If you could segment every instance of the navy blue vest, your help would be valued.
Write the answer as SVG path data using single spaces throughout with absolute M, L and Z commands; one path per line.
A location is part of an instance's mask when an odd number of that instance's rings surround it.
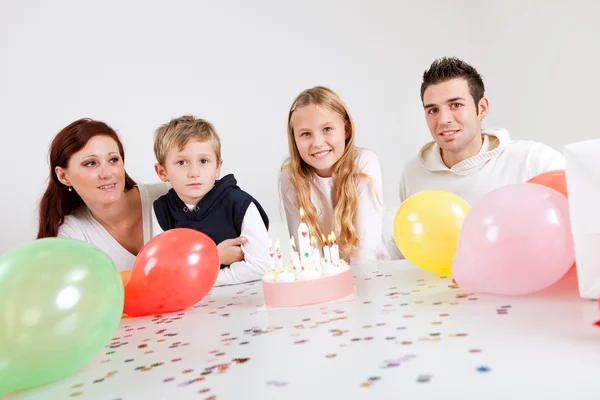
M 215 182 L 215 186 L 204 196 L 194 209 L 189 210 L 173 189 L 156 200 L 153 205 L 156 216 L 159 224 L 164 231 L 177 228 L 190 228 L 201 232 L 207 235 L 217 244 L 227 239 L 239 237 L 241 233 L 241 226 L 248 206 L 254 202 L 268 230 L 269 223 L 268 216 L 260 204 L 252 196 L 240 189 L 232 173 Z M 221 265 L 222 269 L 228 265 Z

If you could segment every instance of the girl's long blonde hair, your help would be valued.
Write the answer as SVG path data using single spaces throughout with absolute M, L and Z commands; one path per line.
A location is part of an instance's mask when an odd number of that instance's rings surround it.
M 355 226 L 356 222 L 356 212 L 358 200 L 358 192 L 357 185 L 360 178 L 372 179 L 358 168 L 355 162 L 356 153 L 354 143 L 355 130 L 354 124 L 346 106 L 336 93 L 325 87 L 318 86 L 307 90 L 299 94 L 291 106 L 288 117 L 288 141 L 290 157 L 283 162 L 282 171 L 287 170 L 297 195 L 298 204 L 305 212 L 305 221 L 309 227 L 310 234 L 319 240 L 330 232 L 322 232 L 317 221 L 317 211 L 311 200 L 311 177 L 315 169 L 302 160 L 296 144 L 291 119 L 293 114 L 297 109 L 311 105 L 316 105 L 330 110 L 341 116 L 345 123 L 345 132 L 347 137 L 345 141 L 345 147 L 342 157 L 333 165 L 333 186 L 337 201 L 334 206 L 333 230 L 336 236 L 336 240 L 342 257 L 348 260 L 358 245 L 359 239 Z

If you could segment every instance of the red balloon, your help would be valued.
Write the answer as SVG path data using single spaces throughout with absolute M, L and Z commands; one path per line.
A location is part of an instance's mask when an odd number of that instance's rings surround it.
M 568 195 L 566 181 L 565 170 L 556 170 L 552 171 L 549 171 L 538 175 L 530 179 L 527 183 L 534 183 L 546 186 L 559 192 L 568 198 Z
M 125 286 L 125 296 L 124 313 L 130 316 L 137 316 L 168 313 L 182 310 L 198 302 L 209 292 L 216 282 L 220 267 L 220 262 L 216 244 L 205 234 L 191 229 L 179 228 L 167 231 L 151 239 L 141 250 L 136 258 L 128 280 Z

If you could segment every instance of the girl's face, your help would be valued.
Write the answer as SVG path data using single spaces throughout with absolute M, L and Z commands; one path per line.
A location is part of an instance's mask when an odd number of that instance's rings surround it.
M 346 132 L 344 119 L 337 113 L 327 108 L 314 105 L 310 105 L 295 110 L 292 115 L 290 122 L 294 136 L 295 142 L 301 158 L 306 163 L 315 169 L 318 176 L 325 177 L 331 177 L 334 165 L 343 155 L 345 148 L 345 141 L 349 136 Z
M 55 172 L 62 183 L 73 188 L 87 205 L 94 204 L 101 206 L 107 205 L 118 201 L 124 192 L 125 182 L 125 171 L 123 161 L 117 143 L 107 135 L 99 135 L 91 138 L 83 148 L 71 156 L 66 168 L 56 167 Z

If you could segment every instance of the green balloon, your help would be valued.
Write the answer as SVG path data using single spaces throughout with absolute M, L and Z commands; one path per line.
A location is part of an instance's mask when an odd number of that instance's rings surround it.
M 47 238 L 34 241 L 6 253 L 0 257 L 0 396 L 14 391 L 47 384 L 67 377 L 91 361 L 111 339 L 120 321 L 124 303 L 124 292 L 120 276 L 112 260 L 101 250 L 83 241 L 58 238 Z

